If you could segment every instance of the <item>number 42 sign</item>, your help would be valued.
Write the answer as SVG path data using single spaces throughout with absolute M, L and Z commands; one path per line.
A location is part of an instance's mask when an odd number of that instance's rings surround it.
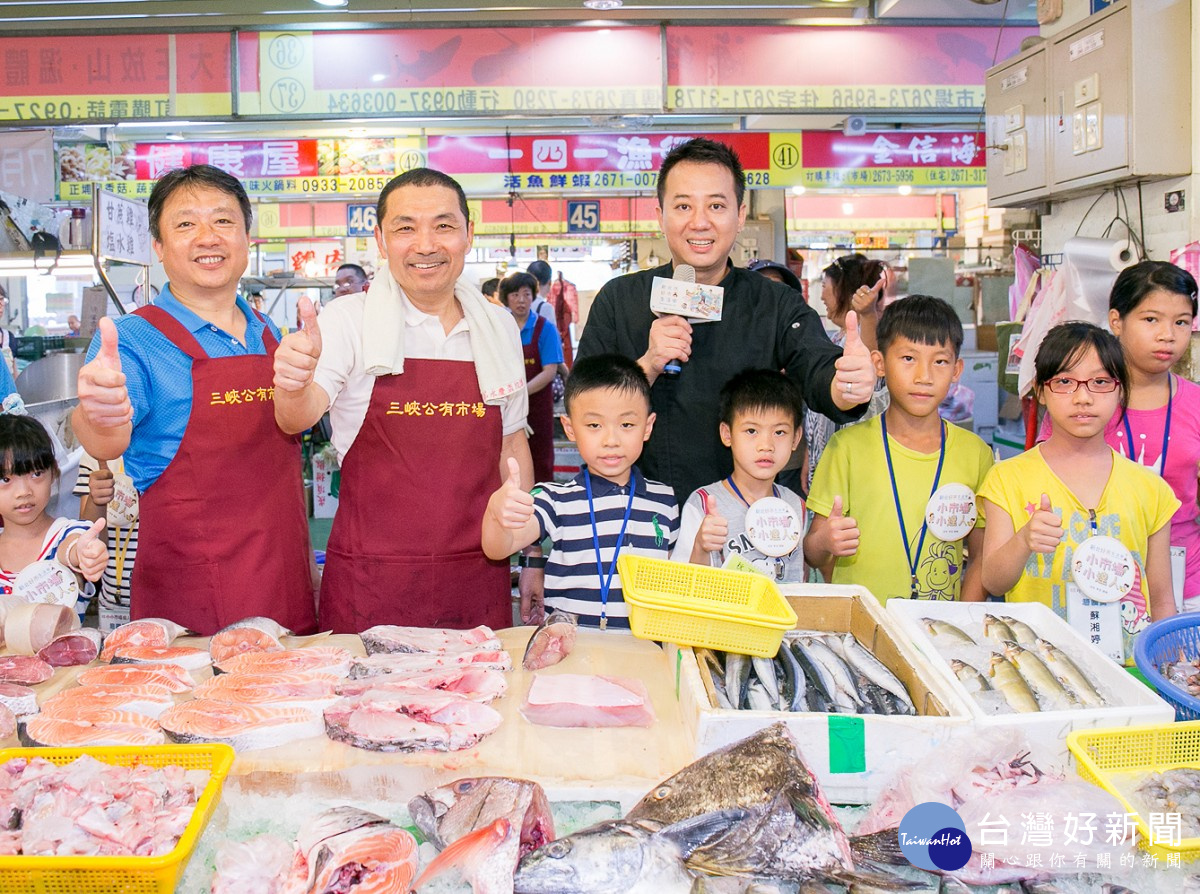
M 567 233 L 593 233 L 598 234 L 600 230 L 600 201 L 567 201 Z

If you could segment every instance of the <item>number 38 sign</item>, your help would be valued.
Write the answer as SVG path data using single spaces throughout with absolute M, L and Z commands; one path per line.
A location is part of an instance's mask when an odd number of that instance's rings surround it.
M 600 201 L 567 201 L 567 233 L 600 233 Z
M 347 237 L 369 237 L 373 235 L 377 220 L 376 206 L 372 204 L 348 204 L 347 209 Z

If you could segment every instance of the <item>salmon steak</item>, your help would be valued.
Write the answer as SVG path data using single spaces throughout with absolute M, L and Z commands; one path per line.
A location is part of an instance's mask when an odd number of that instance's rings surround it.
M 151 683 L 139 687 L 121 686 L 78 686 L 63 690 L 45 701 L 41 708 L 43 713 L 53 716 L 71 718 L 90 707 L 133 712 L 156 718 L 175 704 L 174 696 L 170 689 L 164 685 Z
M 344 677 L 349 671 L 353 655 L 347 650 L 330 646 L 316 646 L 275 652 L 250 652 L 234 656 L 219 663 L 214 671 L 222 673 L 279 675 L 302 672 L 319 672 Z
M 242 704 L 297 707 L 320 711 L 339 699 L 335 689 L 341 678 L 331 674 L 310 673 L 274 674 L 222 674 L 200 683 L 195 692 L 195 697 Z
M 40 714 L 30 717 L 18 730 L 22 743 L 28 746 L 77 747 L 102 745 L 127 746 L 165 745 L 164 733 L 155 720 L 134 712 L 96 708 L 79 710 L 72 718 Z
M 121 664 L 89 668 L 82 671 L 76 679 L 79 684 L 85 686 L 121 686 L 136 687 L 148 685 L 163 685 L 175 694 L 189 692 L 195 687 L 195 682 L 187 670 L 175 664 L 151 664 Z
M 453 751 L 471 747 L 500 726 L 501 715 L 491 707 L 447 693 L 378 691 L 373 690 L 352 698 L 345 698 L 325 710 L 325 730 L 330 739 L 368 750 L 407 752 L 424 750 Z
M 197 670 L 211 665 L 212 661 L 207 651 L 191 647 L 179 647 L 129 646 L 116 649 L 111 660 L 115 664 L 134 664 L 153 663 L 174 664 L 186 670 Z
M 150 618 L 130 622 L 115 629 L 104 638 L 103 647 L 99 657 L 101 661 L 110 662 L 118 649 L 136 646 L 144 646 L 167 647 L 180 635 L 187 632 L 185 628 L 166 619 Z
M 187 701 L 163 713 L 158 719 L 169 740 L 176 743 L 224 742 L 239 752 L 272 747 L 296 740 L 320 735 L 324 728 L 320 712 L 291 707 L 237 704 L 206 698 Z
M 213 635 L 209 641 L 209 649 L 215 664 L 239 654 L 250 652 L 262 652 L 281 651 L 284 647 L 280 641 L 281 636 L 288 635 L 292 632 L 269 618 L 256 617 L 243 620 L 224 628 Z

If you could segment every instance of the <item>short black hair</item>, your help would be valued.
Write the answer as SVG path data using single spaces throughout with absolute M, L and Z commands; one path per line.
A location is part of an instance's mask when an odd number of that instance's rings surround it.
M 745 173 L 739 158 L 732 148 L 723 143 L 704 138 L 694 138 L 678 145 L 668 152 L 660 166 L 657 185 L 657 196 L 659 207 L 663 209 L 667 176 L 674 166 L 683 162 L 719 165 L 726 168 L 731 173 L 734 183 L 737 206 L 740 208 L 744 202 L 746 183 Z
M 1039 395 L 1051 379 L 1076 365 L 1089 348 L 1095 349 L 1099 360 L 1106 372 L 1120 383 L 1120 405 L 1122 413 L 1127 409 L 1129 389 L 1129 374 L 1121 345 L 1116 336 L 1101 327 L 1082 321 L 1070 321 L 1055 326 L 1046 334 L 1038 348 L 1035 360 L 1035 390 Z
M 31 416 L 5 413 L 0 415 L 0 476 L 5 477 L 50 471 L 53 478 L 57 479 L 59 471 L 55 458 L 53 444 L 44 426 Z
M 887 306 L 881 315 L 876 330 L 878 350 L 886 354 L 888 348 L 898 336 L 917 344 L 938 346 L 950 343 L 957 358 L 961 352 L 964 336 L 962 324 L 955 310 L 943 299 L 927 295 L 915 294 L 897 300 Z
M 453 190 L 457 194 L 459 206 L 465 220 L 470 223 L 470 216 L 466 196 L 461 184 L 452 177 L 438 170 L 423 167 L 411 169 L 395 177 L 387 183 L 381 192 L 377 202 L 377 221 L 381 227 L 386 215 L 387 201 L 392 192 L 406 186 L 416 186 L 420 187 L 439 186 Z
M 539 259 L 530 263 L 526 271 L 533 276 L 540 285 L 547 285 L 551 282 L 552 276 L 552 268 L 546 261 Z
M 504 278 L 499 284 L 497 296 L 503 305 L 508 306 L 508 297 L 525 287 L 530 289 L 532 297 L 536 298 L 538 291 L 538 285 L 536 280 L 530 273 L 518 271 Z
M 649 410 L 650 404 L 650 384 L 643 370 L 634 360 L 619 354 L 600 354 L 577 360 L 571 369 L 565 385 L 564 402 L 568 416 L 573 402 L 578 395 L 589 391 L 610 389 L 641 397 Z
M 350 270 L 356 273 L 361 279 L 365 280 L 368 278 L 365 269 L 359 264 L 347 262 L 347 263 L 340 264 L 335 273 L 339 273 L 344 270 Z
M 236 200 L 243 214 L 246 233 L 250 233 L 252 218 L 252 208 L 246 191 L 239 179 L 219 168 L 205 164 L 195 164 L 190 166 L 172 169 L 158 179 L 148 198 L 149 228 L 154 240 L 161 242 L 160 220 L 163 208 L 169 197 L 180 189 L 216 189 L 229 195 Z
M 733 376 L 722 388 L 719 394 L 719 420 L 732 427 L 736 416 L 763 410 L 781 410 L 790 414 L 797 429 L 802 427 L 804 407 L 803 399 L 797 386 L 783 373 L 770 369 L 747 369 Z
M 889 267 L 883 262 L 877 259 L 872 259 L 860 253 L 854 253 L 836 259 L 823 270 L 823 276 L 830 281 L 834 289 L 836 312 L 840 315 L 844 315 L 851 309 L 854 292 L 862 286 L 874 287 Z
M 485 296 L 490 296 L 495 295 L 498 289 L 500 282 L 499 278 L 494 277 L 482 282 L 481 291 Z
M 1197 283 L 1192 274 L 1177 265 L 1163 261 L 1143 261 L 1121 271 L 1110 292 L 1109 308 L 1116 311 L 1122 319 L 1133 311 L 1151 291 L 1161 290 L 1184 296 L 1189 299 L 1193 317 L 1197 315 Z

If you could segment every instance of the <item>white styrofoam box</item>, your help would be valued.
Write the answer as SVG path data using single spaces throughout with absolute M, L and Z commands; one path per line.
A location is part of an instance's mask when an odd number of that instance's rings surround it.
M 780 585 L 780 589 L 797 612 L 799 629 L 850 632 L 896 674 L 907 687 L 922 716 L 858 715 L 721 709 L 714 705 L 691 648 L 667 645 L 671 665 L 677 669 L 677 690 L 684 718 L 697 757 L 741 739 L 779 720 L 786 722 L 800 744 L 802 754 L 833 804 L 867 804 L 876 799 L 897 769 L 950 737 L 970 733 L 969 709 L 960 693 L 926 667 L 912 667 L 908 655 L 924 660 L 900 641 L 905 634 L 866 589 L 855 586 L 808 584 Z M 848 769 L 861 764 L 862 770 Z
M 313 518 L 333 518 L 337 510 L 339 499 L 334 493 L 334 475 L 339 472 L 339 466 L 332 445 L 314 453 L 312 458 L 313 480 Z
M 1071 766 L 1066 741 L 1067 733 L 1079 729 L 1115 727 L 1174 722 L 1175 711 L 1169 704 L 1094 647 L 1063 619 L 1041 603 L 972 603 L 917 601 L 894 599 L 888 601 L 887 612 L 898 620 L 914 648 L 921 650 L 932 669 L 964 699 L 978 729 L 1018 728 L 1026 735 L 1034 764 L 1044 771 L 1069 772 Z M 1111 704 L 1101 708 L 1082 708 L 1026 713 L 988 714 L 955 676 L 947 658 L 936 648 L 921 622 L 925 617 L 946 620 L 978 639 L 985 614 L 1010 616 L 1029 625 L 1042 638 L 1052 643 L 1074 662 Z M 987 668 L 977 668 L 986 676 Z

